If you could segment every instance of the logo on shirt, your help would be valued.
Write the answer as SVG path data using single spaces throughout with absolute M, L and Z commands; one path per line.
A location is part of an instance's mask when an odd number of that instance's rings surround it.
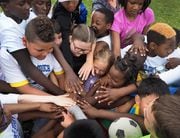
M 38 65 L 37 68 L 42 72 L 50 72 L 51 70 L 50 69 L 50 65 Z

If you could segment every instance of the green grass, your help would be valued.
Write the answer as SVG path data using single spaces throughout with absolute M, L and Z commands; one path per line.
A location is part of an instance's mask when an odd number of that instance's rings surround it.
M 155 14 L 156 22 L 164 22 L 170 24 L 172 26 L 180 29 L 180 0 L 152 0 L 152 2 L 150 6 L 153 10 Z M 86 6 L 88 10 L 88 24 L 90 23 L 90 19 L 91 11 L 92 0 L 83 0 L 83 1 Z M 52 0 L 53 4 L 56 0 Z M 0 10 L 1 12 L 1 8 Z
M 155 14 L 155 18 L 156 22 L 163 22 L 167 23 L 172 26 L 180 29 L 180 0 L 152 0 L 152 2 L 150 6 L 153 10 Z M 88 24 L 90 20 L 90 14 L 91 10 L 92 0 L 83 0 L 83 1 L 88 9 L 89 13 L 88 20 Z
M 170 24 L 172 26 L 180 29 L 180 6 L 179 8 L 180 4 L 180 0 L 152 0 L 152 2 L 150 6 L 153 10 L 155 14 L 156 22 L 164 22 Z

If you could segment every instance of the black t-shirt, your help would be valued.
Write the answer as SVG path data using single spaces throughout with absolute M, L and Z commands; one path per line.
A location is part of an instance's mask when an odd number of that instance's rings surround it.
M 69 36 L 71 33 L 71 27 L 73 24 L 74 23 L 78 24 L 80 23 L 79 18 L 79 4 L 80 4 L 82 0 L 80 0 L 78 5 L 75 11 L 71 13 L 72 12 L 69 12 L 63 7 L 61 3 L 56 4 L 56 7 L 54 9 L 52 18 L 56 20 L 59 24 L 61 28 L 62 38 L 62 43 L 60 48 L 66 60 L 70 65 L 76 73 L 77 73 L 80 68 L 83 64 L 85 62 L 86 56 L 76 57 L 73 56 L 71 51 L 70 48 L 69 40 Z

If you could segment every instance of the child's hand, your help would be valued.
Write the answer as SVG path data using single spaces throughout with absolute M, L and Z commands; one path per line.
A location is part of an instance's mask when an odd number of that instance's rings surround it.
M 136 54 L 139 52 L 141 56 L 146 56 L 146 52 L 149 50 L 145 47 L 145 45 L 143 41 L 139 39 L 138 39 L 134 41 L 133 45 L 130 50 L 130 52 L 134 52 Z
M 53 103 L 54 103 L 59 106 L 62 106 L 67 107 L 75 105 L 77 103 L 71 98 L 69 98 L 69 95 L 63 95 L 59 96 L 55 96 L 54 100 L 53 98 Z
M 106 75 L 102 77 L 99 81 L 100 85 L 103 86 L 107 87 L 109 82 L 109 74 L 106 74 Z
M 43 117 L 51 119 L 58 119 L 63 117 L 62 112 L 61 110 L 58 111 L 50 113 L 44 113 L 44 116 Z
M 169 57 L 168 62 L 166 65 L 167 70 L 168 69 L 172 69 L 178 66 L 179 64 L 180 66 L 180 58 L 170 58 Z
M 93 62 L 87 61 L 86 61 L 81 68 L 78 73 L 80 78 L 83 80 L 87 80 L 88 77 L 91 72 L 92 72 L 92 75 L 94 75 L 94 69 Z
M 61 107 L 58 107 L 57 105 L 50 103 L 40 103 L 39 111 L 48 112 L 55 112 L 59 110 L 60 110 Z
M 117 89 L 113 88 L 112 90 L 112 88 L 108 88 L 101 86 L 101 89 L 95 92 L 98 94 L 98 95 L 94 98 L 98 100 L 98 104 L 99 103 L 107 102 L 109 105 L 115 101 L 120 98 L 120 96 Z
M 99 110 L 89 104 L 88 102 L 84 100 L 82 101 L 78 100 L 77 103 L 82 109 L 84 113 L 85 112 L 87 116 L 88 114 L 88 117 L 92 118 L 96 118 L 97 112 Z
M 64 119 L 61 123 L 61 125 L 65 128 L 66 128 L 74 122 L 75 120 L 73 116 L 73 115 L 68 112 L 67 113 L 63 112 L 62 111 L 62 116 L 63 114 Z
M 73 92 L 77 93 L 82 91 L 83 90 L 82 86 L 83 82 L 79 79 L 73 71 L 69 71 L 68 73 L 65 73 L 65 90 L 68 92 Z

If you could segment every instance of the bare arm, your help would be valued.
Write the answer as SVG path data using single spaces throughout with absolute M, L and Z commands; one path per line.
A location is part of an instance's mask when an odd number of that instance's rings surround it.
M 18 102 L 21 103 L 37 102 L 44 103 L 53 103 L 59 106 L 65 106 L 65 107 L 74 105 L 75 103 L 72 99 L 67 96 L 69 95 L 54 96 L 44 96 L 34 95 L 22 94 L 24 95 L 19 95 L 18 98 Z
M 2 80 L 0 80 L 0 91 L 3 92 L 12 92 L 10 93 L 18 92 L 15 88 L 11 87 L 8 83 Z
M 144 35 L 147 35 L 147 33 L 149 29 L 149 28 L 152 24 L 149 25 L 144 27 L 143 32 Z
M 65 78 L 65 74 L 64 73 L 60 75 L 56 75 L 58 80 L 58 84 L 61 89 L 64 90 L 66 88 L 64 86 L 65 82 L 64 84 Z
M 39 118 L 44 118 L 53 119 L 57 119 L 62 117 L 62 115 L 60 111 L 56 112 L 50 112 L 52 113 L 47 112 L 43 112 L 39 111 L 35 110 L 37 111 L 31 111 L 23 112 L 18 114 L 18 119 L 21 121 L 33 120 Z
M 33 87 L 28 84 L 27 84 L 23 86 L 21 86 L 16 88 L 20 93 L 27 94 L 41 95 L 51 95 L 45 92 L 40 90 Z
M 96 46 L 96 43 L 93 43 L 92 45 L 92 49 L 90 53 L 87 54 L 86 61 L 81 68 L 78 73 L 80 78 L 83 80 L 87 80 L 87 79 L 91 71 L 94 76 L 93 60 L 94 51 Z
M 41 110 L 41 105 L 42 107 L 41 103 L 32 103 L 30 104 L 26 103 L 28 104 L 22 103 L 24 104 L 4 104 L 3 107 L 9 110 L 12 114 L 21 113 L 29 111 L 37 110 Z
M 23 72 L 30 77 L 36 82 L 44 87 L 48 90 L 53 94 L 57 95 L 62 94 L 64 94 L 64 91 L 63 91 L 49 80 L 49 79 L 42 74 L 42 72 L 37 69 L 32 62 L 29 55 L 28 51 L 25 49 L 20 49 L 22 50 L 18 50 L 11 53 L 14 58 L 18 61 L 18 63 L 21 67 Z
M 120 49 L 121 51 L 120 47 L 121 47 L 120 41 L 120 37 L 118 33 L 114 31 L 112 31 L 112 44 L 113 48 L 112 46 L 113 53 L 116 59 L 118 56 L 121 56 Z
M 66 87 L 71 89 L 73 89 L 69 91 L 81 91 L 82 89 L 81 82 L 77 76 L 74 72 L 73 70 L 65 59 L 60 49 L 58 48 L 60 47 L 55 46 L 54 49 L 54 54 L 57 60 L 62 66 L 65 72 L 65 83 Z
M 132 119 L 136 121 L 141 127 L 144 133 L 145 131 L 146 133 L 146 130 L 144 124 L 144 118 L 142 116 L 132 115 L 134 114 L 123 113 L 115 112 L 107 110 L 102 109 L 98 109 L 90 105 L 88 102 L 84 101 L 83 102 L 79 101 L 78 102 L 79 105 L 87 115 L 88 116 L 91 118 L 99 118 L 111 120 L 113 121 L 121 117 L 127 117 Z

